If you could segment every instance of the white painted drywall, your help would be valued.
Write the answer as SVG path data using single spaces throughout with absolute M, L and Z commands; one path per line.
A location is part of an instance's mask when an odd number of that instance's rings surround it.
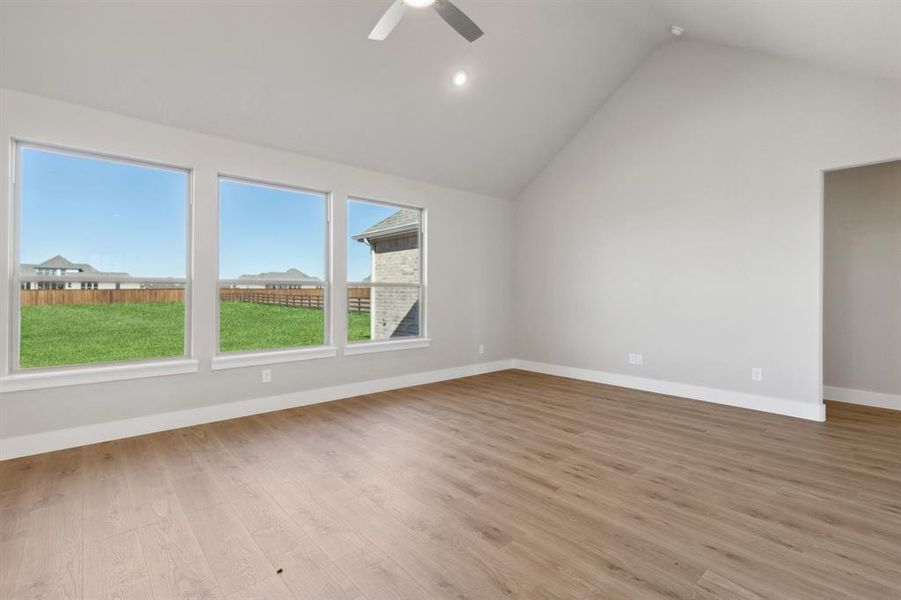
M 515 207 L 515 248 L 512 205 L 508 202 L 154 124 L 11 91 L 0 91 L 0 139 L 16 137 L 196 167 L 196 356 L 202 361 L 199 374 L 5 394 L 0 395 L 0 438 L 79 427 L 509 358 L 673 382 L 762 396 L 818 403 L 821 397 L 822 170 L 901 157 L 901 88 L 897 82 L 854 77 L 796 62 L 691 42 L 668 44 L 649 58 L 528 188 Z M 431 348 L 272 366 L 274 383 L 261 385 L 258 368 L 210 372 L 215 300 L 216 218 L 216 171 L 334 191 L 336 236 L 344 239 L 344 197 L 354 194 L 426 206 L 429 216 L 429 320 Z M 0 259 L 0 328 L 8 325 L 9 261 Z M 9 173 L 0 171 L 0 234 L 7 235 Z M 345 244 L 337 242 L 334 264 L 335 295 L 342 298 Z M 629 352 L 643 353 L 643 366 L 627 365 Z M 763 367 L 764 381 L 751 382 L 750 367 Z M 344 318 L 335 318 L 335 338 L 344 339 Z M 0 163 L 9 163 L 9 145 L 0 146 Z M 478 343 L 485 343 L 486 355 L 477 355 Z
M 852 76 L 800 62 L 685 40 L 668 44 L 654 53 L 520 196 L 516 209 L 516 307 L 515 350 L 521 359 L 813 403 L 822 401 L 821 344 L 822 170 L 901 157 L 901 86 L 896 82 Z M 643 366 L 628 365 L 628 353 L 643 353 Z M 751 381 L 751 367 L 763 368 L 763 381 Z
M 901 395 L 901 160 L 886 163 L 829 172 L 825 178 L 824 296 L 824 385 L 831 387 Z
M 0 90 L 0 139 L 16 138 L 194 167 L 195 194 L 195 355 L 201 360 L 201 373 L 139 380 L 0 394 L 0 439 L 244 400 L 505 359 L 511 357 L 511 302 L 512 202 L 501 200 L 181 130 L 8 90 Z M 334 293 L 338 299 L 333 317 L 335 340 L 343 340 L 346 326 L 343 316 L 344 279 L 346 270 L 345 201 L 347 194 L 426 207 L 428 223 L 428 327 L 432 342 L 429 348 L 272 365 L 273 383 L 261 384 L 260 367 L 211 372 L 209 360 L 213 353 L 216 301 L 217 215 L 215 210 L 218 172 L 334 192 L 335 255 L 333 263 Z M 0 339 L 5 339 L 9 320 L 9 260 L 0 260 Z M 5 248 L 8 229 L 9 173 L 5 167 L 0 174 L 0 230 Z M 10 144 L 0 144 L 0 164 L 9 164 Z M 485 344 L 485 355 L 478 355 L 479 344 Z

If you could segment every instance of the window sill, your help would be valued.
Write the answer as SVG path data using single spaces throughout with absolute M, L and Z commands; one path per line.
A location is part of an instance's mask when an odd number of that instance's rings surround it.
M 162 376 L 195 373 L 199 370 L 199 360 L 185 358 L 170 360 L 100 366 L 90 366 L 60 370 L 47 370 L 15 373 L 0 379 L 0 393 L 89 384 Z
M 292 362 L 328 358 L 337 356 L 337 347 L 331 346 L 318 346 L 307 348 L 270 351 L 248 352 L 221 355 L 213 357 L 211 361 L 211 370 L 220 370 Z
M 348 356 L 353 355 L 366 354 L 380 352 L 392 351 L 430 347 L 431 338 L 415 338 L 411 339 L 393 340 L 355 343 L 345 347 L 343 353 Z

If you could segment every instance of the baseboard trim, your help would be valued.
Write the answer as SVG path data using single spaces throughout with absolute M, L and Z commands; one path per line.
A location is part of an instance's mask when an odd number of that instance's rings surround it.
M 494 362 L 474 364 L 458 367 L 398 376 L 228 403 L 178 411 L 13 437 L 0 440 L 0 460 L 4 460 L 107 441 L 246 416 L 424 384 L 448 380 L 512 368 L 512 360 L 502 360 Z
M 901 411 L 901 395 L 869 391 L 828 386 L 824 386 L 824 399 L 888 409 Z
M 107 441 L 324 402 L 509 369 L 513 368 L 669 395 L 817 421 L 825 421 L 825 405 L 818 404 L 613 373 L 517 359 L 511 359 L 398 376 L 190 409 L 7 438 L 0 440 L 0 461 Z M 901 410 L 901 396 L 827 387 L 824 394 L 828 399 Z
M 760 411 L 815 421 L 825 421 L 825 405 L 773 397 L 646 378 L 627 375 L 524 360 L 513 359 L 513 368 L 628 388 Z

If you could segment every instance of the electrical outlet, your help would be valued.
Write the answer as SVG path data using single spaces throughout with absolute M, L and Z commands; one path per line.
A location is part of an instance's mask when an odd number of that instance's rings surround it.
M 643 355 L 639 353 L 629 353 L 629 364 L 639 366 L 643 365 Z
M 480 355 L 484 354 L 485 350 L 484 344 L 480 344 L 478 347 L 478 351 Z
M 272 380 L 272 373 L 271 369 L 267 368 L 262 370 L 262 382 L 265 383 L 270 383 Z
M 752 368 L 751 373 L 751 377 L 753 381 L 762 381 L 763 377 L 763 375 L 762 368 Z

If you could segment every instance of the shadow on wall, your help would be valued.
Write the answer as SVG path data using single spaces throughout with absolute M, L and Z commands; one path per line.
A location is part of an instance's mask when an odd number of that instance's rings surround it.
M 373 299 L 372 339 L 376 340 L 400 337 L 419 336 L 419 288 L 379 288 L 372 289 Z
M 420 335 L 420 293 L 421 271 L 420 236 L 420 215 L 417 210 L 401 209 L 353 238 L 370 245 L 372 261 L 372 283 L 392 284 L 388 286 L 373 286 L 371 301 L 371 340 L 381 340 L 400 337 L 414 337 Z

